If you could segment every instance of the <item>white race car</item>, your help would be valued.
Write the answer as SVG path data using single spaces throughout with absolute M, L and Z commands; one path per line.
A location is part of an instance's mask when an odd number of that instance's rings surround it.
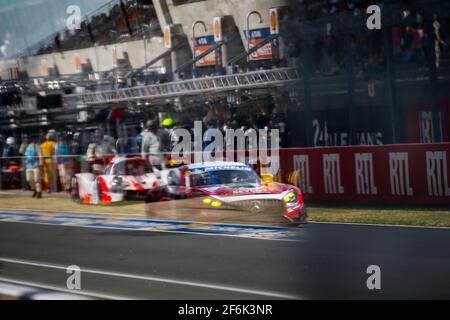
M 157 185 L 158 179 L 154 173 L 149 173 L 144 159 L 136 157 L 132 158 L 116 157 L 106 167 L 104 174 L 98 175 L 91 173 L 77 173 L 72 180 L 72 197 L 74 200 L 89 204 L 106 204 L 121 201 L 126 198 L 143 199 L 147 197 L 149 190 Z
M 89 173 L 76 174 L 73 180 L 72 195 L 75 200 L 90 204 L 105 204 L 121 201 L 126 198 L 143 199 L 147 204 L 183 199 L 200 199 L 202 206 L 211 209 L 241 210 L 251 212 L 256 214 L 264 212 L 274 213 L 294 224 L 306 223 L 307 213 L 301 191 L 298 187 L 291 185 L 277 182 L 265 183 L 250 166 L 243 163 L 233 162 L 222 162 L 200 163 L 181 166 L 177 168 L 162 170 L 157 173 L 147 173 L 146 163 L 143 158 L 114 158 L 107 166 L 104 174 L 96 175 Z M 195 211 L 200 203 L 193 201 L 191 210 Z

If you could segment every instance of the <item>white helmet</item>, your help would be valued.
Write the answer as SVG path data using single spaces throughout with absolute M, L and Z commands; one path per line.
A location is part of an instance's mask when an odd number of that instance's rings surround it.
M 46 139 L 49 140 L 56 140 L 56 134 L 53 132 L 49 131 L 46 136 Z
M 15 143 L 16 142 L 14 137 L 8 137 L 6 141 L 6 144 L 9 145 L 14 145 Z

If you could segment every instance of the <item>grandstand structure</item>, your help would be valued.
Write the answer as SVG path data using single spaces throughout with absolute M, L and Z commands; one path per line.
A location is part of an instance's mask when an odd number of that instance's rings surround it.
M 289 146 L 311 146 L 450 141 L 450 54 L 448 49 L 450 29 L 449 2 L 445 0 L 382 1 L 382 30 L 368 30 L 366 26 L 368 1 L 231 0 L 227 1 L 213 0 L 113 0 L 84 17 L 78 31 L 56 30 L 45 39 L 32 44 L 22 53 L 0 60 L 0 132 L 18 134 L 68 126 L 85 127 L 95 125 L 102 119 L 116 125 L 130 125 L 147 118 L 150 111 L 166 113 L 188 120 L 201 119 L 204 114 L 213 112 L 220 117 L 233 111 L 249 115 L 262 110 L 269 114 L 282 115 L 290 136 Z M 124 110 L 120 119 L 99 116 L 116 109 Z

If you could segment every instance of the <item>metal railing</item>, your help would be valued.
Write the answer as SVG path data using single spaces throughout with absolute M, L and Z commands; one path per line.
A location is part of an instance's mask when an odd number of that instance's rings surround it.
M 73 94 L 64 96 L 64 101 L 67 106 L 88 105 L 103 104 L 136 100 L 165 98 L 185 96 L 199 94 L 225 92 L 240 89 L 253 89 L 278 86 L 284 85 L 291 82 L 295 82 L 300 80 L 299 72 L 293 68 L 278 68 L 280 69 L 263 70 L 219 76 L 198 78 L 194 79 L 144 86 L 133 87 L 120 89 L 96 92 L 91 92 L 80 94 Z

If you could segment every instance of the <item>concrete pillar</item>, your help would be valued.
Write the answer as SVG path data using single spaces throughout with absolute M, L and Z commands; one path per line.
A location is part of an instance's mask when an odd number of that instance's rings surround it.
M 144 56 L 144 65 L 146 65 L 148 61 L 147 56 L 147 38 L 144 34 L 143 40 L 143 44 Z
M 171 64 L 170 62 L 171 67 L 171 71 L 170 71 L 172 75 L 174 81 L 178 79 L 178 74 L 174 72 L 178 67 L 177 58 L 177 54 L 176 50 L 172 50 L 170 54 L 170 58 Z
M 226 75 L 227 74 L 228 74 L 227 66 L 228 62 L 228 47 L 227 49 L 228 43 L 227 45 L 226 43 L 222 45 L 220 49 L 221 51 L 221 63 L 222 69 Z
M 98 46 L 96 42 L 94 45 L 94 46 L 95 62 L 95 67 L 94 71 L 96 72 L 100 72 L 101 70 L 100 61 L 98 53 Z

